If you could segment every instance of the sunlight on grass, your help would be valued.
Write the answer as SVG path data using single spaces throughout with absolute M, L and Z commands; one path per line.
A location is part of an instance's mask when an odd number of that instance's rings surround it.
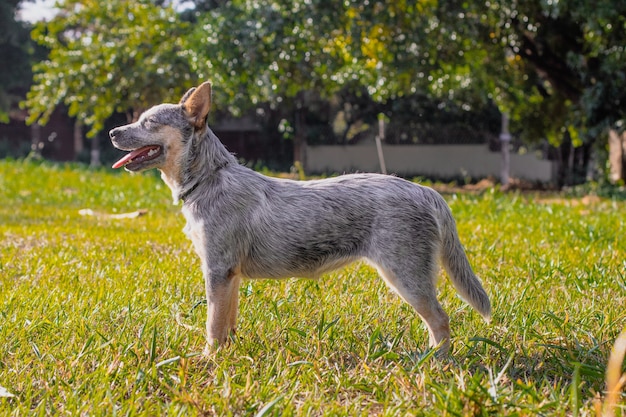
M 412 309 L 386 288 L 374 270 L 360 262 L 317 280 L 246 281 L 240 290 L 241 312 L 236 340 L 207 358 L 201 357 L 206 309 L 199 263 L 182 231 L 185 221 L 156 173 L 132 175 L 72 166 L 0 161 L 0 292 L 0 414 L 128 415 L 433 415 L 594 415 L 596 403 L 606 398 L 605 375 L 609 354 L 620 331 L 626 326 L 626 202 L 599 198 L 585 204 L 574 198 L 528 194 L 504 194 L 491 190 L 479 195 L 446 195 L 471 261 L 492 299 L 494 316 L 490 325 L 459 299 L 441 272 L 440 298 L 451 319 L 453 350 L 449 360 L 436 361 L 427 349 L 428 333 Z M 79 210 L 87 208 L 99 213 L 121 213 L 147 208 L 145 216 L 129 219 L 79 215 Z M 624 392 L 617 393 L 615 415 L 626 415 Z

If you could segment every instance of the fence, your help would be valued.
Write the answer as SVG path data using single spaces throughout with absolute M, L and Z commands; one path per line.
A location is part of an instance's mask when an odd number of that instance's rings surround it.
M 499 178 L 501 167 L 501 153 L 491 152 L 486 144 L 477 145 L 383 145 L 382 148 L 388 172 L 406 176 L 425 176 L 431 178 L 445 179 L 462 177 L 483 178 L 491 176 Z M 376 148 L 373 144 L 360 146 L 335 146 L 331 145 L 307 146 L 305 154 L 305 171 L 312 174 L 360 172 L 381 172 Z M 523 154 L 510 154 L 510 177 L 542 182 L 553 182 L 556 169 L 553 162 L 542 159 L 533 153 Z

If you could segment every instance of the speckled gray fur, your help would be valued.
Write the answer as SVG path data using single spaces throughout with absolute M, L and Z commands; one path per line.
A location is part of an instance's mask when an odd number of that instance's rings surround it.
M 192 89 L 177 105 L 161 105 L 147 111 L 138 122 L 112 131 L 111 135 L 115 146 L 128 150 L 151 144 L 170 146 L 152 138 L 150 122 L 160 126 L 165 124 L 178 130 L 183 143 L 178 181 L 164 171 L 164 177 L 175 198 L 184 195 L 183 212 L 187 220 L 185 232 L 192 240 L 202 263 L 208 301 L 207 336 L 209 345 L 225 342 L 236 323 L 237 293 L 240 278 L 318 277 L 324 273 L 363 258 L 376 267 L 389 286 L 416 310 L 428 325 L 431 346 L 440 346 L 441 353 L 447 351 L 450 336 L 447 316 L 436 298 L 435 281 L 440 259 L 459 294 L 488 320 L 491 302 L 472 270 L 458 237 L 454 220 L 444 199 L 432 189 L 392 176 L 373 174 L 356 174 L 315 181 L 296 181 L 266 177 L 239 164 L 205 124 L 206 114 L 196 108 L 202 97 L 196 97 L 192 108 L 184 103 L 195 93 Z M 160 168 L 164 161 L 157 161 L 154 166 L 147 165 L 140 169 Z M 190 120 L 202 119 L 201 128 L 194 128 Z

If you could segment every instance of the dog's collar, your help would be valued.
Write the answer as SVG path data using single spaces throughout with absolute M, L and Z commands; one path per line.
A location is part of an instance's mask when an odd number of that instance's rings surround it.
M 201 181 L 197 181 L 194 185 L 178 194 L 178 200 L 185 202 L 185 201 L 190 194 L 199 186 L 200 182 Z
M 189 196 L 192 193 L 196 190 L 202 181 L 201 179 L 197 181 L 192 186 L 187 189 L 180 192 L 178 196 L 178 200 L 185 202 L 185 201 Z M 210 175 L 214 175 L 222 169 L 226 167 L 231 164 L 228 162 L 218 167 L 217 167 L 213 173 Z

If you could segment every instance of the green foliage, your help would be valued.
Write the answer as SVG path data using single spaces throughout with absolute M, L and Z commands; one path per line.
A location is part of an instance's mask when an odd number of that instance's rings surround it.
M 433 97 L 485 103 L 487 93 L 475 89 L 471 95 L 467 95 L 474 78 L 470 69 L 487 55 L 475 48 L 465 56 L 459 50 L 467 47 L 468 40 L 462 42 L 453 28 L 444 26 L 438 14 L 442 10 L 435 1 L 406 2 L 386 1 L 363 2 L 359 1 L 333 2 L 318 0 L 306 2 L 291 0 L 281 2 L 269 1 L 236 0 L 228 2 L 200 16 L 203 24 L 198 26 L 195 37 L 195 50 L 202 51 L 217 85 L 225 89 L 231 109 L 238 112 L 243 108 L 266 101 L 278 102 L 310 89 L 325 97 L 348 87 L 358 91 L 363 87 L 377 101 L 384 102 L 402 95 L 427 94 Z
M 481 83 L 481 73 L 474 70 L 485 65 L 489 51 L 476 47 L 475 16 L 465 14 L 467 7 L 450 2 L 441 2 L 426 0 L 415 2 L 378 0 L 370 2 L 350 1 L 346 9 L 347 22 L 342 34 L 334 44 L 336 50 L 346 55 L 345 64 L 336 77 L 341 83 L 359 81 L 376 100 L 385 101 L 404 96 L 418 94 L 437 100 L 450 100 L 465 106 L 485 104 L 488 92 Z
M 623 66 L 626 40 L 626 4 L 611 1 L 547 2 L 536 0 L 512 4 L 508 1 L 466 2 L 453 0 L 408 2 L 379 0 L 334 2 L 289 0 L 284 2 L 239 0 L 216 7 L 206 16 L 196 38 L 196 51 L 206 44 L 205 55 L 226 90 L 233 110 L 269 100 L 278 102 L 306 90 L 313 90 L 328 95 L 347 87 L 357 91 L 363 87 L 376 100 L 383 103 L 401 96 L 417 94 L 433 100 L 449 100 L 468 109 L 493 101 L 512 116 L 514 129 L 530 142 L 545 138 L 558 145 L 567 132 L 576 145 L 594 140 L 608 127 L 613 127 L 624 119 L 626 76 Z
M 227 108 L 236 115 L 242 110 L 265 102 L 280 103 L 287 98 L 294 98 L 300 92 L 312 90 L 322 93 L 333 90 L 329 76 L 336 64 L 334 59 L 323 47 L 326 38 L 330 37 L 342 15 L 342 3 L 323 0 L 307 2 L 289 0 L 260 2 L 253 0 L 236 0 L 226 2 L 207 13 L 201 15 L 194 34 L 194 49 L 200 52 L 206 61 L 210 76 L 214 82 L 217 94 L 223 95 L 217 102 L 229 103 Z
M 626 115 L 625 107 L 626 73 L 623 63 L 626 57 L 626 3 L 607 0 L 599 1 L 549 2 L 538 0 L 514 3 L 504 0 L 489 2 L 489 7 L 484 9 L 482 18 L 491 31 L 494 46 L 506 49 L 511 72 L 510 83 L 501 92 L 518 130 L 528 140 L 546 137 L 557 145 L 567 133 L 578 147 L 584 142 L 594 142 L 608 128 L 620 128 Z M 496 79 L 506 80 L 506 72 L 496 68 L 490 75 Z M 479 46 L 489 44 L 482 41 Z
M 5 123 L 9 122 L 9 110 L 19 101 L 17 97 L 19 90 L 28 88 L 32 75 L 31 67 L 37 52 L 29 38 L 30 29 L 28 25 L 15 19 L 16 11 L 20 0 L 0 0 L 0 62 L 4 63 L 0 67 L 0 122 Z
M 608 127 L 621 128 L 625 114 L 626 73 L 623 66 L 626 40 L 626 3 L 610 1 L 548 2 L 537 0 L 512 4 L 508 1 L 472 2 L 453 0 L 388 1 L 268 0 L 198 1 L 196 10 L 183 13 L 185 21 L 171 8 L 157 2 L 118 0 L 107 2 L 66 0 L 60 3 L 61 14 L 50 22 L 39 24 L 32 33 L 35 40 L 50 49 L 50 58 L 35 68 L 37 74 L 26 104 L 31 111 L 30 121 L 45 123 L 53 108 L 62 102 L 69 106 L 70 113 L 84 120 L 94 135 L 113 111 L 137 111 L 164 99 L 176 100 L 182 91 L 201 79 L 213 79 L 217 102 L 235 114 L 263 103 L 303 106 L 305 91 L 325 98 L 345 90 L 358 94 L 364 91 L 382 105 L 399 97 L 415 95 L 434 102 L 449 102 L 467 110 L 484 108 L 493 102 L 512 116 L 512 128 L 530 142 L 545 138 L 557 145 L 567 133 L 575 145 L 594 140 Z
M 71 166 L 0 161 L 0 300 L 0 385 L 16 396 L 0 400 L 0 414 L 133 415 L 502 415 L 592 415 L 596 396 L 603 397 L 605 365 L 614 339 L 626 324 L 626 294 L 625 265 L 626 203 L 620 200 L 501 193 L 491 190 L 481 195 L 447 195 L 472 264 L 492 297 L 495 318 L 488 325 L 458 298 L 442 273 L 440 299 L 451 316 L 453 351 L 451 360 L 439 362 L 426 349 L 427 333 L 414 311 L 393 294 L 367 265 L 356 264 L 318 280 L 246 281 L 240 290 L 241 310 L 238 333 L 232 344 L 205 358 L 198 356 L 204 346 L 204 291 L 197 258 L 182 231 L 185 222 L 157 174 L 131 175 Z M 132 219 L 78 215 L 85 207 L 101 213 L 119 213 L 147 207 L 147 215 Z
M 82 120 L 90 129 L 88 135 L 92 136 L 102 129 L 105 120 L 115 112 L 127 112 L 130 120 L 147 107 L 167 100 L 176 102 L 187 89 L 197 83 L 196 58 L 187 41 L 189 24 L 181 21 L 172 7 L 159 7 L 148 1 L 115 0 L 104 2 L 93 0 L 88 1 L 66 0 L 59 3 L 60 12 L 53 20 L 35 25 L 32 35 L 37 42 L 50 50 L 49 58 L 35 66 L 35 81 L 24 104 L 30 111 L 29 122 L 45 124 L 55 107 L 62 103 L 68 106 L 69 114 Z

